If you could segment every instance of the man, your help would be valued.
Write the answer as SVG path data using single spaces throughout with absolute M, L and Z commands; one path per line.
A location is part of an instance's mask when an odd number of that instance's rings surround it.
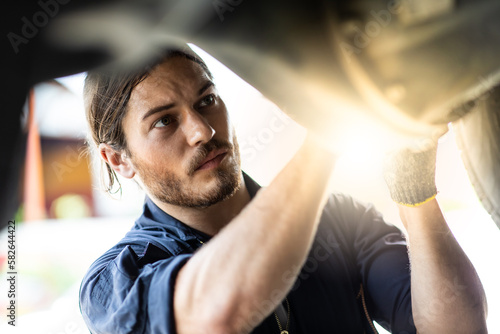
M 203 62 L 190 52 L 170 51 L 156 64 L 138 73 L 91 72 L 85 83 L 86 108 L 92 137 L 110 177 L 107 189 L 112 191 L 115 173 L 137 180 L 147 194 L 143 214 L 124 238 L 91 266 L 81 285 L 80 303 L 83 316 L 92 333 L 375 333 L 374 319 L 394 333 L 485 333 L 486 301 L 478 276 L 448 228 L 435 199 L 433 149 L 409 157 L 426 164 L 402 178 L 398 170 L 388 173 L 388 182 L 394 199 L 400 203 L 401 216 L 409 236 L 410 253 L 399 230 L 387 224 L 372 207 L 363 205 L 347 196 L 324 194 L 336 158 L 310 134 L 296 154 L 269 186 L 262 189 L 241 170 L 238 144 L 225 107 Z

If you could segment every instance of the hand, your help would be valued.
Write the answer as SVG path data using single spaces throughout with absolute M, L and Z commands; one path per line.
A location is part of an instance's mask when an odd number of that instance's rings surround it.
M 398 204 L 412 207 L 419 206 L 435 198 L 437 191 L 435 183 L 435 170 L 437 146 L 437 140 L 430 139 L 416 147 L 406 147 L 387 154 L 384 164 L 384 177 L 390 192 L 391 198 Z

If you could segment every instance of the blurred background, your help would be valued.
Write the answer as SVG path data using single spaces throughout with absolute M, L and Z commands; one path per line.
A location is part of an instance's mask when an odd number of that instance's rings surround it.
M 6 324 L 6 309 L 8 300 L 3 297 L 7 290 L 6 273 L 7 248 L 0 250 L 0 292 L 0 332 L 56 334 L 88 332 L 80 315 L 78 304 L 78 291 L 81 279 L 90 264 L 122 237 L 141 213 L 144 194 L 133 181 L 122 179 L 123 192 L 110 197 L 100 189 L 100 162 L 85 149 L 87 132 L 82 97 L 84 73 L 36 84 L 31 94 L 31 102 L 25 104 L 25 121 L 29 129 L 28 145 L 24 168 L 24 176 L 20 184 L 19 210 L 16 215 L 17 267 L 18 271 L 17 298 L 18 315 L 16 329 Z M 244 170 L 263 186 L 267 185 L 293 155 L 305 137 L 305 129 L 283 113 L 260 93 L 203 51 L 192 46 L 206 62 L 214 75 L 219 91 L 225 101 L 238 134 Z M 438 199 L 453 233 L 475 266 L 483 283 L 489 302 L 489 333 L 500 333 L 500 289 L 498 285 L 500 274 L 496 258 L 500 251 L 500 231 L 479 202 L 467 176 L 455 141 L 453 128 L 450 124 L 449 132 L 440 139 L 437 164 Z M 374 203 L 390 223 L 401 226 L 395 204 L 391 201 L 383 180 L 381 165 L 383 156 L 358 132 L 357 137 L 351 140 L 337 163 L 331 185 L 331 191 L 347 193 L 363 201 Z M 0 234 L 0 245 L 7 245 L 7 235 L 4 229 Z

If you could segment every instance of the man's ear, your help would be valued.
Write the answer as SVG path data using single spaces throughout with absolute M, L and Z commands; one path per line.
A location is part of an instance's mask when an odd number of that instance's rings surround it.
M 128 159 L 123 151 L 118 151 L 114 150 L 111 146 L 107 144 L 101 143 L 98 147 L 100 156 L 114 171 L 118 173 L 122 176 L 130 179 L 135 176 L 135 171 L 131 163 L 129 157 Z

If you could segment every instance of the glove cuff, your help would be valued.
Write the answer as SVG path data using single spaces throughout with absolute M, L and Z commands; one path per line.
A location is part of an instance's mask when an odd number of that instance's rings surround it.
M 435 198 L 437 194 L 437 189 L 435 183 L 435 167 L 437 146 L 434 146 L 424 151 L 415 152 L 409 149 L 405 149 L 388 156 L 384 168 L 384 177 L 390 192 L 391 197 L 396 203 L 407 206 L 414 207 L 419 206 Z

